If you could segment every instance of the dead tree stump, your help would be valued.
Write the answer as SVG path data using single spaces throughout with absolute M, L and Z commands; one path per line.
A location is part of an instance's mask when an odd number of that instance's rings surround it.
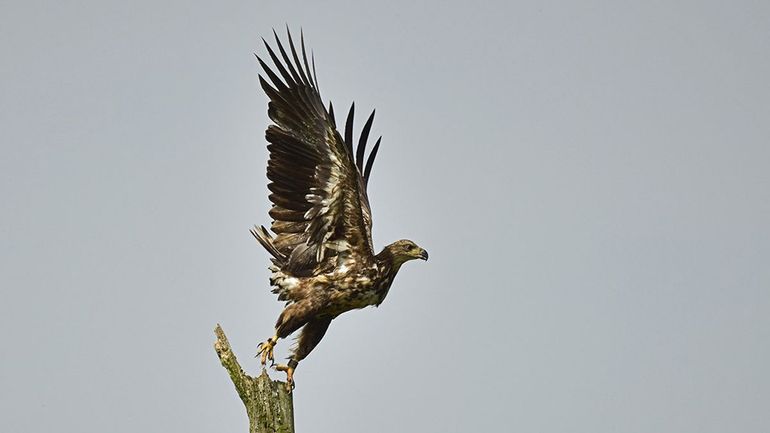
M 232 350 L 225 334 L 218 324 L 215 329 L 216 339 L 214 346 L 223 367 L 227 370 L 239 396 L 244 403 L 249 421 L 249 433 L 294 433 L 293 400 L 291 392 L 287 390 L 287 386 L 285 382 L 271 380 L 264 367 L 259 377 L 253 377 L 244 373 Z

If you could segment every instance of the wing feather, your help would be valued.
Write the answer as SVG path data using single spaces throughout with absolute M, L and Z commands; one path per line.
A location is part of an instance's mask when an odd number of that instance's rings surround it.
M 350 155 L 353 155 L 353 149 L 352 145 L 353 141 L 353 126 L 354 122 L 355 102 L 353 102 L 349 110 L 346 121 L 345 130 L 345 142 L 349 151 Z
M 365 188 L 368 184 L 369 179 L 375 158 L 379 149 L 382 137 L 380 136 L 377 140 L 367 160 L 366 166 L 363 173 Z
M 373 250 L 371 235 L 371 212 L 366 191 L 367 179 L 379 145 L 379 139 L 364 166 L 365 149 L 374 116 L 374 112 L 364 125 L 355 154 L 353 147 L 353 129 L 354 105 L 350 109 L 345 127 L 345 139 L 337 131 L 331 102 L 327 111 L 322 101 L 317 84 L 314 55 L 309 62 L 302 32 L 298 51 L 287 28 L 288 51 L 274 30 L 276 51 L 263 39 L 273 67 L 257 56 L 265 75 L 259 77 L 260 85 L 270 100 L 268 106 L 268 114 L 273 123 L 267 129 L 265 135 L 270 155 L 267 167 L 269 198 L 273 205 L 269 212 L 272 219 L 271 229 L 275 236 L 263 229 L 256 228 L 251 232 L 273 256 L 277 263 L 297 275 L 311 275 L 327 268 L 336 255 L 350 255 L 359 260 L 373 260 Z
M 358 142 L 358 146 L 356 152 L 356 165 L 361 173 L 363 173 L 363 163 L 367 141 L 374 118 L 375 114 L 375 111 L 372 111 L 363 128 Z

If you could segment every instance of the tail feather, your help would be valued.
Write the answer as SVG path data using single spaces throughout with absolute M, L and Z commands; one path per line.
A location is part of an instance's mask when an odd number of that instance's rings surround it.
M 273 238 L 264 226 L 254 226 L 250 231 L 251 233 L 256 239 L 274 258 L 273 263 L 278 266 L 283 265 L 288 258 L 276 248 L 272 242 Z

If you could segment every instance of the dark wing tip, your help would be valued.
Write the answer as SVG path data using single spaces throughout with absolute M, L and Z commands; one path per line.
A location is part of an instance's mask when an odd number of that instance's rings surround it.
M 366 166 L 363 174 L 365 186 L 367 187 L 373 165 L 381 143 L 382 135 L 377 140 L 367 160 Z
M 353 144 L 352 146 L 353 138 L 353 128 L 355 105 L 355 101 L 351 105 L 346 121 L 345 130 L 345 143 L 350 153 L 352 158 L 353 152 Z
M 329 101 L 329 105 L 328 110 L 329 116 L 333 126 L 336 128 L 336 122 L 333 105 L 331 101 Z
M 363 173 L 364 167 L 364 158 L 366 146 L 368 141 L 368 137 L 371 129 L 375 114 L 375 110 L 373 110 L 366 122 L 361 132 L 358 143 L 356 151 L 356 164 L 359 170 L 359 171 Z

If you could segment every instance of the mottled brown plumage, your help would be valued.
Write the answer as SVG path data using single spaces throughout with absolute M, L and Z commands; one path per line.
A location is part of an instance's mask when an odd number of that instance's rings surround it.
M 307 356 L 320 341 L 334 318 L 347 311 L 382 303 L 401 265 L 408 260 L 428 258 L 427 252 L 409 240 L 396 241 L 375 256 L 371 236 L 372 218 L 367 192 L 368 181 L 380 143 L 379 138 L 366 159 L 366 147 L 374 116 L 373 111 L 363 127 L 355 149 L 353 145 L 354 104 L 348 113 L 344 139 L 337 130 L 332 104 L 325 108 L 319 92 L 313 58 L 309 63 L 303 37 L 298 52 L 288 31 L 288 52 L 274 31 L 277 52 L 265 41 L 265 45 L 275 71 L 258 56 L 258 60 L 267 77 L 259 77 L 261 86 L 269 98 L 268 114 L 273 123 L 265 130 L 270 156 L 267 168 L 269 198 L 273 205 L 269 213 L 273 220 L 269 231 L 264 227 L 255 227 L 251 232 L 272 257 L 270 282 L 279 300 L 287 302 L 276 323 L 275 335 L 260 345 L 261 362 L 273 361 L 273 348 L 278 340 L 302 328 L 287 365 L 278 365 L 278 369 L 287 372 L 289 384 L 293 383 L 293 372 L 299 362 Z

